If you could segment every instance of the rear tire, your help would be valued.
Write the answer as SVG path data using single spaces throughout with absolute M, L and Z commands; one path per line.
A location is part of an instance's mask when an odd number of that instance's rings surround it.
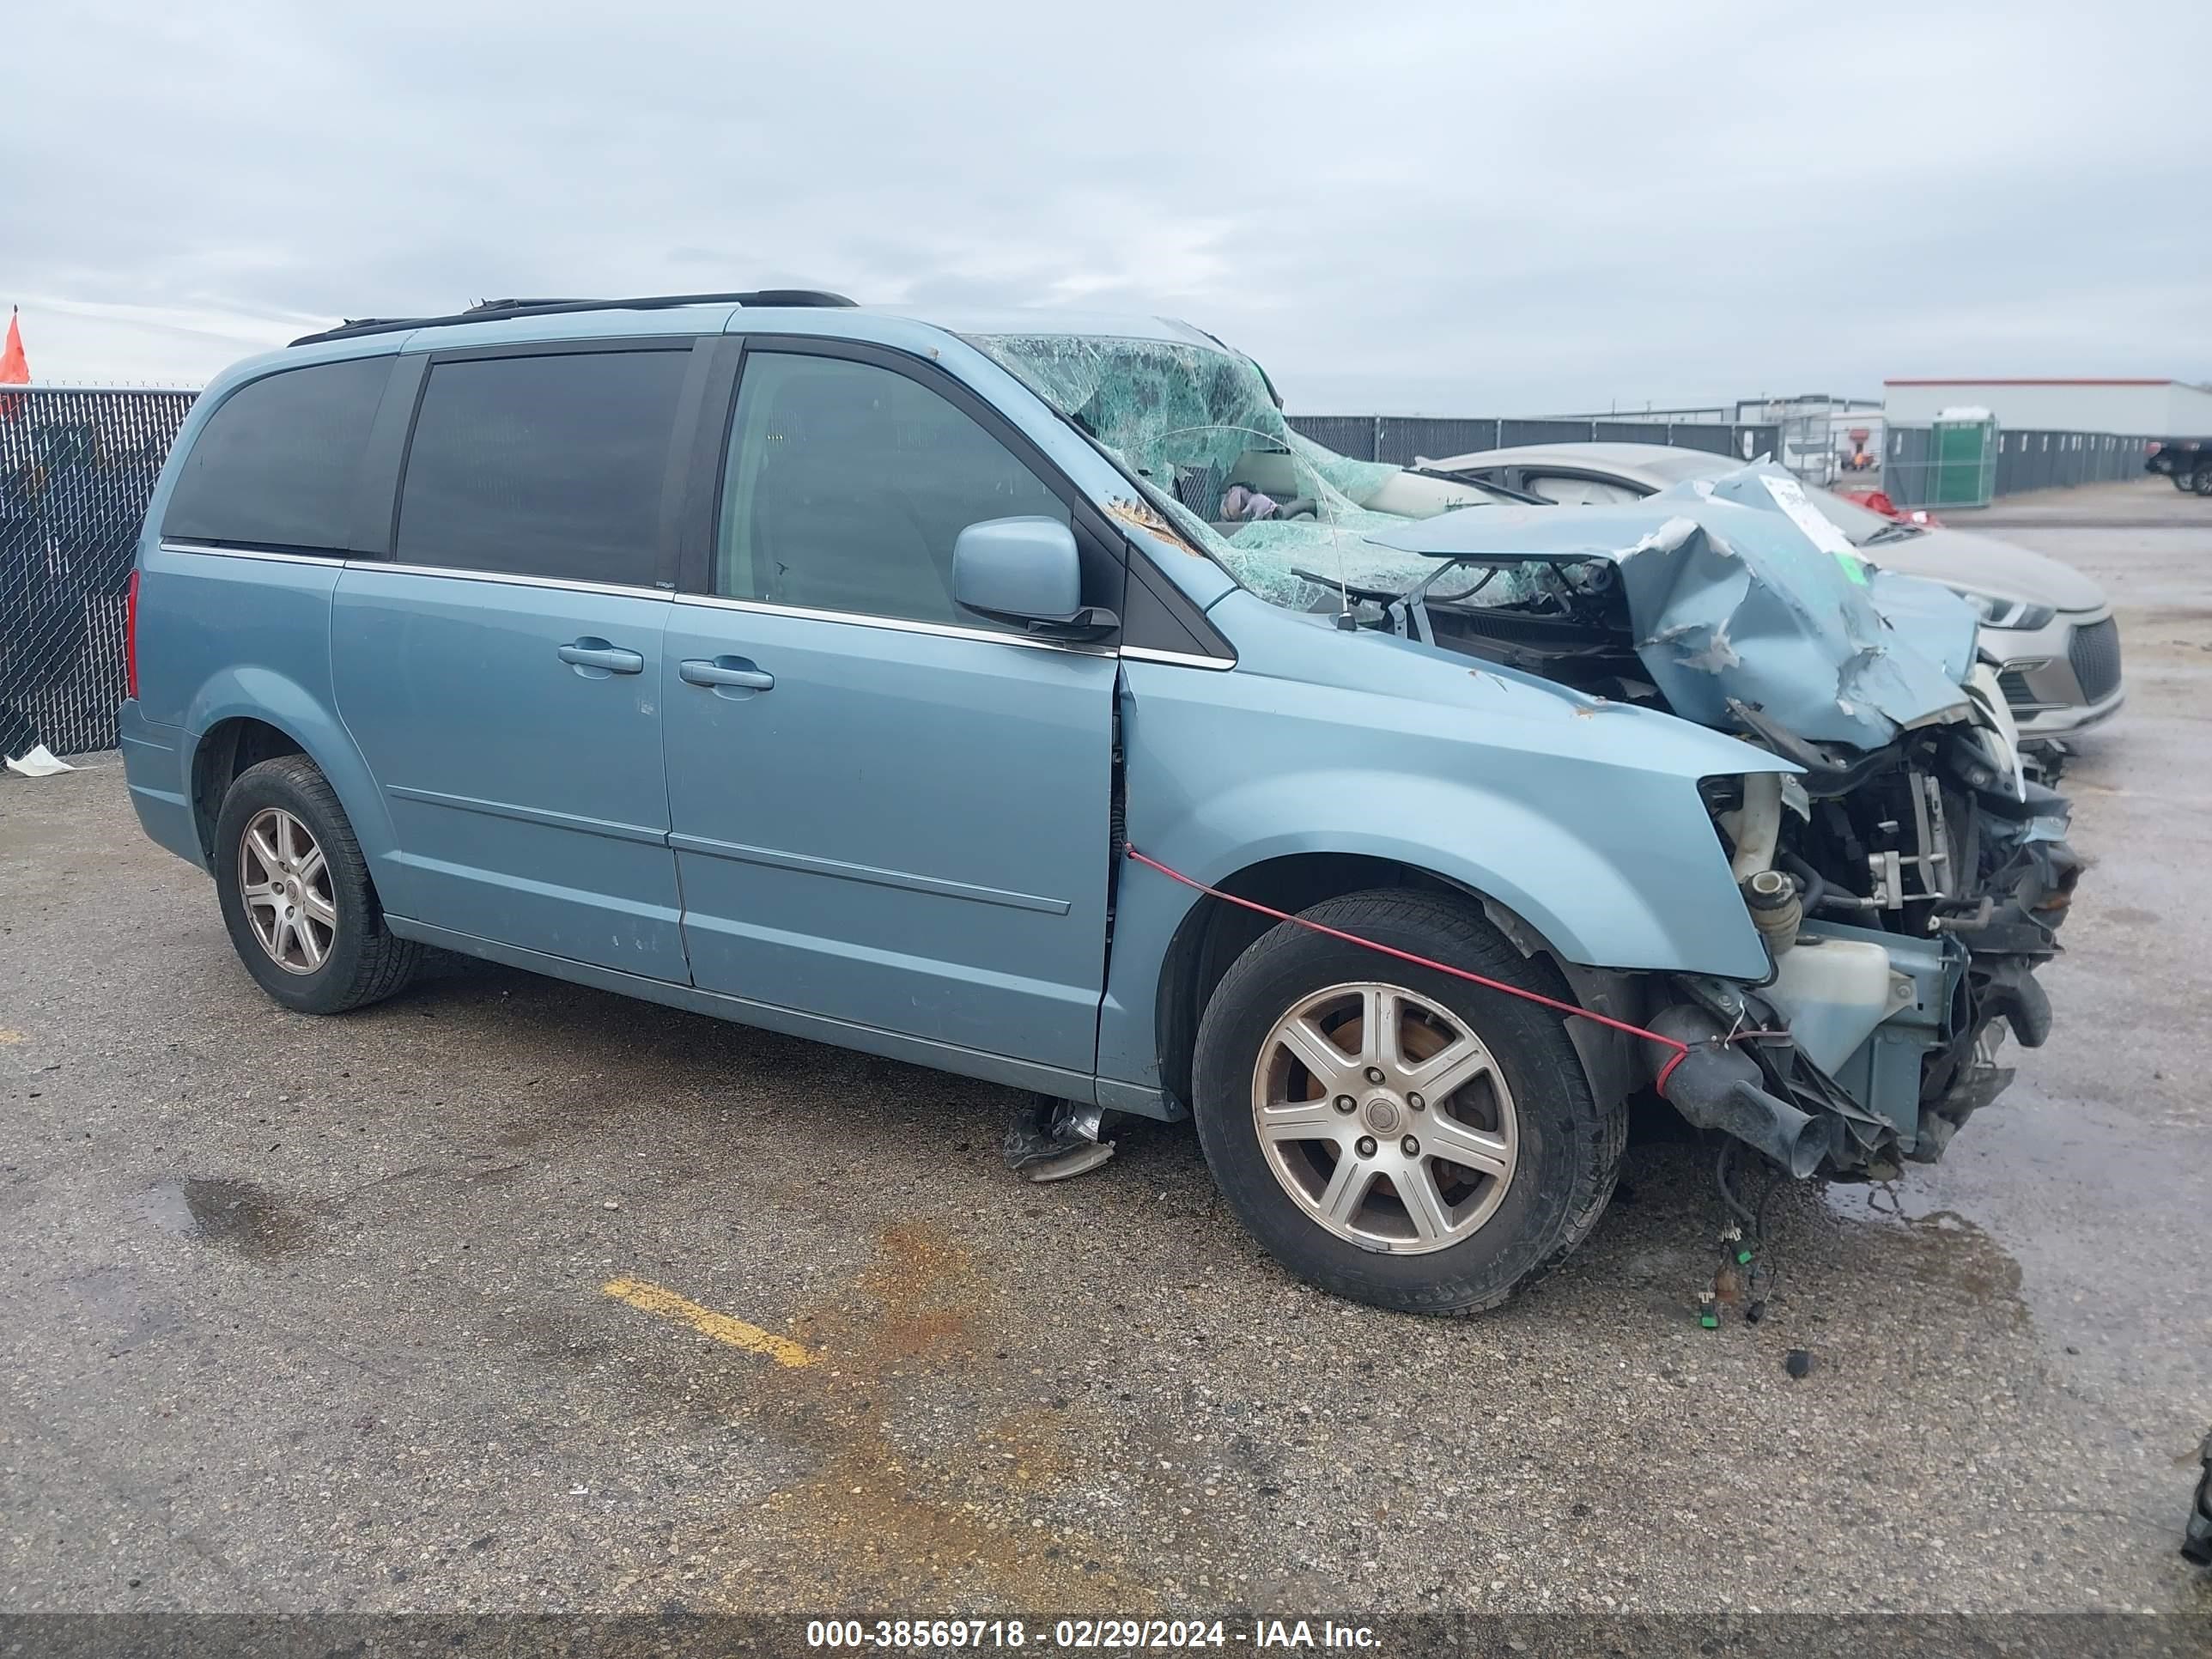
M 2193 492 L 2201 496 L 2212 496 L 2212 467 L 2200 467 L 2193 476 Z
M 1565 1259 L 1595 1225 L 1615 1186 L 1627 1132 L 1625 1103 L 1597 1106 L 1559 1012 L 1286 922 L 1263 936 L 1237 958 L 1210 1000 L 1200 1024 L 1194 1063 L 1194 1119 L 1211 1170 L 1240 1220 L 1282 1266 L 1325 1291 L 1395 1311 L 1466 1314 L 1494 1307 Z M 1567 991 L 1540 963 L 1522 955 L 1469 900 L 1408 890 L 1378 890 L 1328 901 L 1304 913 L 1310 921 L 1563 1000 Z M 1370 1041 L 1369 1028 L 1391 1034 L 1386 1045 Z
M 273 1000 L 296 1012 L 324 1015 L 346 1012 L 389 997 L 413 981 L 424 958 L 424 947 L 389 933 L 362 852 L 336 796 L 319 769 L 300 754 L 264 761 L 239 775 L 225 795 L 216 832 L 213 861 L 221 909 L 234 948 L 246 969 Z

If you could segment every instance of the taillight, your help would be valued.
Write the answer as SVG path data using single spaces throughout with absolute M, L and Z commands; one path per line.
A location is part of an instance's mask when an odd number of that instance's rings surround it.
M 125 624 L 125 658 L 127 695 L 132 701 L 138 697 L 138 677 L 137 647 L 140 574 L 135 568 L 131 574 L 127 588 Z

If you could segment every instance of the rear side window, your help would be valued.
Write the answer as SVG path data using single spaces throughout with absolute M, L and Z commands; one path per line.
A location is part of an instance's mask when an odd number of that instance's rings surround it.
M 402 488 L 395 558 L 402 562 L 648 586 L 656 578 L 661 501 L 689 349 L 650 349 L 458 360 L 431 367 L 416 423 Z
M 201 428 L 180 470 L 160 531 L 164 538 L 340 554 L 349 546 L 356 512 L 357 471 L 368 436 L 394 360 L 388 356 L 315 365 L 284 371 L 249 383 L 228 397 Z

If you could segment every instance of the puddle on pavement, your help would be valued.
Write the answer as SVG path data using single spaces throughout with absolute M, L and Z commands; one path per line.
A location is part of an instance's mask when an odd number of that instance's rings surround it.
M 272 1260 L 304 1249 L 308 1243 L 306 1224 L 272 1193 L 247 1182 L 203 1177 L 168 1177 L 156 1182 L 136 1204 L 139 1213 L 161 1229 L 179 1237 L 222 1244 L 254 1260 Z
M 1844 1222 L 1878 1229 L 1891 1253 L 1901 1255 L 1904 1271 L 1921 1282 L 1960 1292 L 1978 1304 L 2000 1310 L 2023 1327 L 2031 1322 L 2023 1296 L 2021 1264 L 1981 1226 L 1954 1210 L 1935 1206 L 1903 1182 L 1856 1183 L 1831 1181 L 1821 1182 L 1822 1199 L 1829 1212 Z

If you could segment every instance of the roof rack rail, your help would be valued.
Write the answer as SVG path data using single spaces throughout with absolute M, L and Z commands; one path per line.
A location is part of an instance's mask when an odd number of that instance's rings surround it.
M 697 304 L 731 304 L 746 307 L 851 307 L 857 302 L 840 294 L 815 289 L 767 289 L 743 292 L 654 295 L 614 299 L 507 299 L 482 301 L 457 313 L 417 318 L 347 319 L 337 327 L 291 340 L 294 347 L 381 333 L 518 317 L 597 311 L 666 309 Z

